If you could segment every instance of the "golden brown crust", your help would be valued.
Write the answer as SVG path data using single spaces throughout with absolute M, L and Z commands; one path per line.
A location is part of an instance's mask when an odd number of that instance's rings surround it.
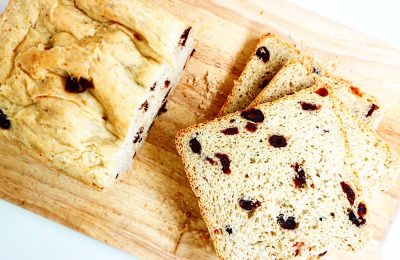
M 4 13 L 0 16 L 0 56 L 4 62 L 0 63 L 0 109 L 11 123 L 8 129 L 0 129 L 1 137 L 14 143 L 20 148 L 31 153 L 33 157 L 48 164 L 54 168 L 86 183 L 101 188 L 115 182 L 115 178 L 124 173 L 132 162 L 133 151 L 138 148 L 146 133 L 166 94 L 176 85 L 184 64 L 192 49 L 193 43 L 190 38 L 186 40 L 186 46 L 180 45 L 182 33 L 186 30 L 186 25 L 171 15 L 151 6 L 145 1 L 133 1 L 115 0 L 112 6 L 101 0 L 68 0 L 64 1 L 48 0 L 12 0 Z M 163 87 L 166 80 L 170 80 L 169 89 Z

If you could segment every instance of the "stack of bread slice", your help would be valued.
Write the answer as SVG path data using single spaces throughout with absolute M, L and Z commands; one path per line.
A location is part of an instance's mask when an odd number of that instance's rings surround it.
M 291 45 L 283 42 L 269 33 L 261 39 L 255 51 L 233 89 L 221 111 L 221 117 L 180 131 L 176 140 L 178 152 L 182 157 L 191 186 L 199 201 L 200 208 L 219 256 L 224 259 L 266 259 L 315 258 L 333 248 L 351 251 L 360 250 L 368 241 L 371 233 L 367 198 L 390 187 L 400 170 L 400 157 L 374 132 L 382 117 L 382 110 L 375 98 L 363 92 L 349 81 L 332 76 L 311 58 L 302 54 Z

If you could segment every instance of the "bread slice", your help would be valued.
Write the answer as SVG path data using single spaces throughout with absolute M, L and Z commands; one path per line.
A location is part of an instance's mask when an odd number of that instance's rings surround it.
M 390 188 L 397 180 L 400 169 L 400 156 L 368 126 L 365 121 L 361 120 L 351 113 L 340 97 L 341 92 L 333 91 L 332 95 L 334 99 L 335 109 L 344 129 L 346 142 L 348 146 L 349 156 L 348 164 L 355 172 L 358 175 L 364 194 L 369 195 L 379 191 L 384 191 Z
M 112 5 L 99 0 L 53 1 L 33 1 L 13 0 L 0 18 L 0 56 L 2 61 L 0 65 L 0 137 L 3 142 L 10 142 L 26 153 L 55 169 L 95 187 L 102 188 L 111 184 L 129 168 L 135 153 L 142 142 L 164 100 L 177 84 L 185 64 L 193 49 L 193 40 L 189 36 L 190 28 L 171 15 L 143 1 L 113 1 Z
M 330 95 L 331 88 L 319 85 L 296 93 L 278 100 L 185 129 L 178 133 L 176 141 L 178 151 L 181 156 L 192 188 L 199 201 L 200 208 L 209 230 L 217 252 L 222 259 L 289 259 L 297 256 L 305 259 L 311 256 L 315 256 L 333 247 L 344 250 L 358 250 L 368 240 L 369 234 L 365 211 L 365 203 L 358 178 L 346 164 L 346 145 L 342 130 L 342 126 L 335 112 L 333 102 Z M 328 95 L 319 95 L 327 91 Z
M 334 87 L 338 96 L 347 107 L 352 114 L 369 124 L 373 129 L 377 128 L 383 116 L 383 110 L 375 97 L 367 94 L 362 91 L 352 83 L 348 81 L 331 75 L 309 57 L 295 58 L 291 60 L 278 72 L 265 89 L 264 88 L 248 107 L 252 107 L 262 103 L 271 101 L 292 93 L 312 86 L 317 82 L 326 83 Z
M 241 75 L 235 83 L 232 89 L 220 111 L 219 115 L 224 115 L 233 112 L 241 110 L 247 107 L 260 92 L 282 67 L 285 63 L 293 57 L 299 55 L 299 51 L 290 44 L 283 42 L 279 38 L 272 34 L 268 33 L 260 38 L 255 51 L 251 56 Z
M 315 65 L 311 58 L 307 57 L 303 59 L 294 59 L 290 61 L 281 69 L 270 83 L 267 88 L 262 91 L 252 103 L 249 107 L 255 106 L 261 103 L 271 101 L 300 90 L 310 87 L 316 82 L 323 84 L 330 84 L 334 90 L 332 94 L 340 101 L 337 105 L 338 115 L 343 122 L 347 141 L 348 139 L 351 166 L 359 175 L 365 193 L 371 194 L 377 191 L 387 190 L 395 180 L 399 167 L 398 157 L 394 151 L 365 124 L 368 124 L 373 127 L 377 127 L 382 117 L 383 113 L 382 109 L 377 109 L 367 117 L 369 110 L 373 107 L 379 108 L 375 99 L 361 91 L 351 83 L 345 80 L 331 76 L 326 72 Z M 357 117 L 356 121 L 351 117 Z M 364 122 L 359 123 L 360 120 Z

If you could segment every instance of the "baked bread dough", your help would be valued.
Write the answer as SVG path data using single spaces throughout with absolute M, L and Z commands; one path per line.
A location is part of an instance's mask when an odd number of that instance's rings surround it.
M 144 1 L 62 0 L 11 0 L 6 10 L 0 17 L 0 95 L 0 136 L 3 140 L 11 142 L 30 155 L 54 168 L 95 187 L 102 188 L 110 184 L 129 168 L 133 157 L 165 99 L 177 83 L 186 61 L 193 49 L 193 42 L 189 35 L 190 28 L 176 18 Z
M 382 105 L 378 102 L 376 98 L 364 92 L 353 83 L 349 81 L 332 75 L 321 67 L 312 57 L 302 57 L 301 59 L 295 58 L 287 62 L 272 79 L 269 83 L 267 87 L 263 89 L 251 103 L 248 107 L 252 107 L 265 102 L 269 102 L 305 88 L 311 87 L 317 82 L 326 83 L 334 87 L 344 105 L 348 108 L 351 114 L 361 120 L 366 122 L 372 129 L 377 129 L 380 122 L 383 117 L 383 112 Z
M 179 132 L 176 139 L 177 149 L 182 158 L 192 188 L 199 201 L 201 212 L 206 222 L 217 252 L 222 259 L 290 259 L 294 258 L 309 259 L 333 248 L 352 251 L 358 250 L 368 241 L 370 232 L 367 205 L 360 182 L 347 156 L 347 145 L 344 136 L 342 122 L 337 116 L 332 88 L 324 84 L 312 87 L 283 98 L 185 129 Z
M 245 109 L 268 84 L 278 72 L 287 62 L 293 58 L 301 56 L 300 51 L 298 50 L 292 45 L 281 40 L 273 34 L 269 33 L 260 38 L 255 49 L 239 78 L 235 81 L 231 91 L 223 105 L 219 113 L 220 116 Z

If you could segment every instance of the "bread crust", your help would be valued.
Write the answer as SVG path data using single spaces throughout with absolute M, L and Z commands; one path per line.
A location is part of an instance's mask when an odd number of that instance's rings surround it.
M 100 189 L 111 184 L 130 168 L 134 152 L 140 147 L 155 116 L 167 96 L 177 85 L 185 64 L 194 47 L 189 27 L 171 15 L 142 1 L 114 1 L 112 6 L 101 0 L 53 1 L 35 0 L 31 1 L 11 0 L 6 10 L 0 17 L 0 55 L 4 61 L 0 66 L 0 80 L 1 86 L 0 109 L 6 123 L 0 131 L 1 138 L 13 143 L 32 157 L 67 175 Z

